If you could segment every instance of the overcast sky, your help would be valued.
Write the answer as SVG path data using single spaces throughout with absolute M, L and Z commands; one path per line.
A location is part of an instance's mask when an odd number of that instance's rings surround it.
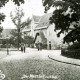
M 40 16 L 44 14 L 44 7 L 42 5 L 42 0 L 25 0 L 25 4 L 21 4 L 21 6 L 20 6 L 23 10 L 23 11 L 25 14 L 25 19 L 30 16 L 35 15 L 39 15 Z M 4 22 L 2 24 L 3 28 L 6 29 L 14 29 L 16 27 L 12 22 L 10 16 L 10 12 L 13 11 L 14 12 L 16 7 L 18 7 L 10 0 L 4 7 L 0 9 L 0 13 L 1 12 L 5 13 L 6 17 Z M 53 10 L 51 9 L 49 12 L 50 12 Z

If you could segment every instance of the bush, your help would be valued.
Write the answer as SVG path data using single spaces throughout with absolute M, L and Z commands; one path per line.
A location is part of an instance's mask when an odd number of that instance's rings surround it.
M 80 43 L 77 42 L 72 45 L 68 46 L 68 49 L 80 49 Z
M 73 44 L 68 46 L 68 47 L 61 50 L 61 54 L 64 56 L 72 58 L 80 59 L 80 43 L 76 42 Z
M 78 42 L 74 43 L 73 45 L 68 46 L 68 47 L 61 50 L 61 54 L 64 56 L 73 58 L 80 59 L 80 43 L 76 43 Z
M 6 48 L 8 46 L 4 45 L 1 45 L 1 48 Z
M 28 44 L 29 44 L 29 45 L 34 43 L 34 38 L 30 36 L 25 36 L 23 42 L 23 43 Z
M 62 49 L 61 51 L 61 55 L 72 58 L 80 59 L 80 50 L 76 49 L 75 50 L 71 49 L 71 50 L 66 49 Z
M 42 49 L 47 49 L 47 44 L 42 44 Z

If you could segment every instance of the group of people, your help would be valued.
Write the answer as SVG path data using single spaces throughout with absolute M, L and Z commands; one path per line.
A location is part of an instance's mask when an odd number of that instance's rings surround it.
M 38 51 L 42 50 L 42 43 L 38 43 L 36 44 L 37 46 Z
M 25 54 L 25 44 L 21 44 L 21 52 L 24 52 Z
M 35 39 L 35 44 L 39 52 L 39 50 L 42 50 L 42 41 L 41 37 L 39 33 L 37 33 Z M 22 43 L 21 46 L 21 52 L 24 52 L 25 54 L 25 44 Z
M 38 50 L 38 51 L 41 50 L 42 50 L 42 41 L 41 37 L 39 33 L 37 33 L 35 39 L 35 43 Z

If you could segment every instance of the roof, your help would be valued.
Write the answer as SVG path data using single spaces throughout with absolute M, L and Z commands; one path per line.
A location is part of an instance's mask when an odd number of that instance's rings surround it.
M 37 16 L 33 15 L 33 18 L 35 22 L 39 22 L 39 21 L 41 18 L 41 16 Z
M 54 13 L 50 13 L 46 14 L 42 16 L 37 16 L 33 15 L 32 17 L 34 21 L 34 22 L 38 24 L 35 28 L 34 30 L 40 29 L 44 29 L 48 27 L 49 23 L 49 19 L 52 15 Z M 27 31 L 31 31 L 31 24 L 30 26 L 26 26 L 23 30 L 23 32 Z
M 30 29 L 25 29 L 21 31 L 25 33 L 26 32 L 30 32 L 32 30 Z
M 36 29 L 45 27 L 46 29 L 48 27 L 49 23 L 49 19 L 52 15 L 54 13 L 49 13 L 44 15 L 43 15 L 40 20 L 39 23 L 35 28 Z
M 44 33 L 42 31 L 39 33 L 36 34 L 35 39 L 34 41 L 35 43 L 38 43 L 38 41 L 43 43 L 43 44 L 47 44 L 47 39 L 45 37 Z M 40 35 L 37 35 L 40 34 Z M 39 37 L 38 36 L 39 36 Z M 38 37 L 38 38 L 37 38 Z
M 23 30 L 30 30 L 31 28 L 30 24 L 29 26 L 25 26 Z
M 32 17 L 35 23 L 38 23 L 41 18 L 41 16 L 37 16 L 33 15 Z M 23 32 L 27 31 L 27 32 L 31 31 L 31 25 L 27 26 L 23 29 Z
M 23 30 L 21 31 L 24 32 L 30 32 L 31 30 L 31 26 L 29 25 L 30 26 L 25 26 Z

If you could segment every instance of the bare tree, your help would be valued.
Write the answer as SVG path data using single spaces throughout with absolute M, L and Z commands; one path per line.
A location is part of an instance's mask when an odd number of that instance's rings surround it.
M 18 8 L 16 8 L 15 15 L 11 12 L 10 16 L 11 16 L 12 21 L 16 27 L 17 28 L 18 36 L 18 50 L 19 48 L 20 42 L 21 44 L 20 37 L 22 35 L 20 35 L 22 32 L 22 30 L 24 27 L 29 25 L 31 21 L 29 18 L 24 21 L 22 21 L 22 20 L 24 16 L 24 13 L 22 8 L 21 10 L 18 6 Z

